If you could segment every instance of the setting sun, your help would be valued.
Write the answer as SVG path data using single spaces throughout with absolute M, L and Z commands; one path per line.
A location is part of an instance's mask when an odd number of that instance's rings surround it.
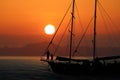
M 44 29 L 45 33 L 50 35 L 54 34 L 55 30 L 55 27 L 53 25 L 49 24 L 50 25 L 46 25 Z

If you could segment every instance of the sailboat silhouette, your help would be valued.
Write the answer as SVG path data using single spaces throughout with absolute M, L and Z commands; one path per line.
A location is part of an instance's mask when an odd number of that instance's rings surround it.
M 95 0 L 94 16 L 94 30 L 93 45 L 93 54 L 92 59 L 72 59 L 72 50 L 73 42 L 72 44 L 73 38 L 74 33 L 73 35 L 74 21 L 74 12 L 75 0 L 72 0 L 72 6 L 71 19 L 72 17 L 71 21 L 71 25 L 69 33 L 70 33 L 70 41 L 69 52 L 69 56 L 68 58 L 64 57 L 57 56 L 56 59 L 52 60 L 54 59 L 50 60 L 49 57 L 51 53 L 49 52 L 49 48 L 52 43 L 53 39 L 54 39 L 56 34 L 60 27 L 59 26 L 57 30 L 56 31 L 56 32 L 50 42 L 47 48 L 46 53 L 47 51 L 46 55 L 47 53 L 47 59 L 45 60 L 41 60 L 47 62 L 48 62 L 48 63 L 51 67 L 53 71 L 53 72 L 61 74 L 74 75 L 88 75 L 95 74 L 93 75 L 100 74 L 119 74 L 120 72 L 120 68 L 119 70 L 120 64 L 120 63 L 116 63 L 116 62 L 110 64 L 106 64 L 106 61 L 111 60 L 115 61 L 116 59 L 120 59 L 120 56 L 116 56 L 102 57 L 97 57 L 96 54 L 96 24 L 97 8 L 97 4 L 98 0 Z

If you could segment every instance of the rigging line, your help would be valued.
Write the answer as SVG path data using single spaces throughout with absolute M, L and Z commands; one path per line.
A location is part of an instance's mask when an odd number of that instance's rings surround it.
M 55 55 L 56 51 L 57 53 L 58 48 L 61 43 L 64 36 L 70 24 L 71 20 L 70 18 L 68 25 L 67 23 L 67 26 L 65 30 L 64 29 L 63 35 L 59 41 L 59 42 L 53 54 Z
M 102 17 L 104 21 L 106 24 L 106 21 L 104 17 L 105 17 L 109 20 L 109 24 L 112 24 L 112 18 L 110 21 L 109 17 L 110 16 L 106 14 L 106 12 L 104 10 L 106 9 L 103 9 L 103 6 L 99 3 L 98 7 L 99 7 L 101 14 Z M 113 30 L 114 29 L 109 29 L 112 30 L 112 31 L 110 31 L 108 30 L 108 26 L 109 25 L 105 24 L 106 26 L 105 27 L 110 34 L 109 37 L 111 39 L 108 39 L 112 41 L 112 42 L 116 42 L 118 44 L 120 42 L 119 39 L 114 39 L 113 35 L 112 34 Z M 104 11 L 105 12 L 104 15 L 105 13 L 107 16 L 103 16 L 103 14 L 102 12 Z M 102 11 L 101 9 L 102 8 Z M 113 23 L 113 25 L 114 25 L 114 24 Z M 117 27 L 117 26 L 116 25 L 116 27 Z M 118 28 L 118 30 L 119 30 L 119 29 Z M 114 41 L 114 40 L 115 40 L 116 41 Z
M 99 4 L 98 3 L 98 7 L 102 18 L 103 19 L 106 30 L 109 32 L 108 28 L 106 27 L 108 26 L 106 22 L 105 17 L 102 15 L 104 15 Z
M 100 4 L 100 2 L 98 3 L 98 8 L 99 8 L 100 12 L 103 19 L 104 20 L 104 22 L 107 27 L 107 24 L 105 18 L 108 19 L 108 21 L 110 21 L 110 20 L 107 14 L 106 13 L 103 8 L 102 5 Z M 111 22 L 108 23 L 111 24 Z M 103 14 L 103 12 L 105 13 Z M 104 14 L 105 16 L 103 16 Z M 106 15 L 107 15 L 107 16 Z M 107 30 L 108 30 L 108 29 Z
M 52 42 L 54 39 L 61 25 L 67 14 L 72 4 L 73 3 L 71 3 L 64 15 L 59 25 L 58 26 L 58 27 L 55 32 L 55 33 L 52 38 L 50 42 L 47 47 L 47 51 L 48 49 L 52 43 Z
M 78 17 L 79 21 L 80 24 L 82 29 L 84 29 L 82 23 L 81 24 L 81 19 L 79 15 L 79 11 L 77 5 L 75 2 L 76 5 L 75 5 L 77 12 Z
M 111 33 L 108 28 L 108 26 L 105 19 L 104 15 L 101 9 L 101 7 L 102 6 L 98 5 L 99 10 L 103 19 L 106 30 L 111 34 Z M 109 34 L 109 36 L 110 36 L 110 35 Z M 112 40 L 113 42 L 113 39 Z
M 120 29 L 118 27 L 111 18 L 109 14 L 107 12 L 99 1 L 98 2 L 99 4 L 103 10 L 106 14 L 109 19 L 114 26 L 116 26 L 117 29 L 115 29 L 119 31 L 117 32 L 120 32 Z
M 73 51 L 73 56 L 74 56 L 78 49 L 81 43 L 87 32 L 90 26 L 89 26 L 94 18 L 95 17 L 92 17 L 85 30 L 77 46 L 74 52 Z
M 112 34 L 108 27 L 109 24 L 110 25 L 111 24 L 110 20 L 105 20 L 109 18 L 105 15 L 107 14 L 102 12 L 104 12 L 103 9 L 99 3 L 98 2 L 98 7 L 102 17 L 106 30 L 111 34 Z M 107 23 L 106 21 L 108 21 L 108 24 Z

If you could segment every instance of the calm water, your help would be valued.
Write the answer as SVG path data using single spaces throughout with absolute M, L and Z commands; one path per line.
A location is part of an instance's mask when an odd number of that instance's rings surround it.
M 0 80 L 120 80 L 120 77 L 116 76 L 118 77 L 104 76 L 104 77 L 88 76 L 81 76 L 79 77 L 75 76 L 71 76 L 59 75 L 52 72 L 49 65 L 47 63 L 40 61 L 40 58 L 38 57 L 0 57 Z

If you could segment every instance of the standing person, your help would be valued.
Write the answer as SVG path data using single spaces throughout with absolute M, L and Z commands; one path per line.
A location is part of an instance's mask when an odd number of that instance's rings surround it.
M 47 52 L 47 60 L 49 60 L 50 53 L 48 49 Z
M 51 60 L 53 60 L 53 54 L 51 52 Z

